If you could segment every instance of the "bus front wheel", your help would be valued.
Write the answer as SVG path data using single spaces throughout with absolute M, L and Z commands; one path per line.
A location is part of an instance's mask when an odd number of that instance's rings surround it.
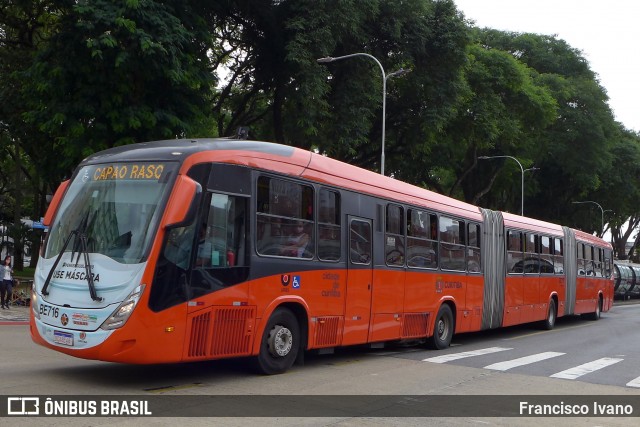
M 262 336 L 260 351 L 254 361 L 254 365 L 258 372 L 269 375 L 282 373 L 289 369 L 295 361 L 300 347 L 300 328 L 296 317 L 288 308 L 277 308 L 270 317 Z
M 448 348 L 452 339 L 454 330 L 454 325 L 453 314 L 449 305 L 443 304 L 440 308 L 436 316 L 435 321 L 433 334 L 427 341 L 427 345 L 429 348 L 438 350 Z

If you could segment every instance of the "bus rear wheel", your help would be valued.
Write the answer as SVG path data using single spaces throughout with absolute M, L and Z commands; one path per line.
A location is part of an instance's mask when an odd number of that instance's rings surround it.
M 555 326 L 557 316 L 555 300 L 551 299 L 549 302 L 548 312 L 547 317 L 542 323 L 542 329 L 548 330 L 552 330 Z
M 454 325 L 453 314 L 449 305 L 443 304 L 436 315 L 433 334 L 427 341 L 427 346 L 430 348 L 439 350 L 448 348 L 452 339 L 454 330 Z
M 292 366 L 296 359 L 300 346 L 300 328 L 296 316 L 288 308 L 277 308 L 270 317 L 262 336 L 260 351 L 254 360 L 254 366 L 258 372 L 269 375 L 278 374 L 286 371 Z
M 596 302 L 596 308 L 594 312 L 586 314 L 585 317 L 590 320 L 596 321 L 600 319 L 601 315 L 603 301 L 602 300 L 599 296 L 597 304 Z

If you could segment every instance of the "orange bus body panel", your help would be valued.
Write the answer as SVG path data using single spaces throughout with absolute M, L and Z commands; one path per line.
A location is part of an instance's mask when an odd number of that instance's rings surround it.
M 39 335 L 32 315 L 31 324 L 33 339 L 38 343 L 78 357 L 130 363 L 158 363 L 214 359 L 259 354 L 268 319 L 277 308 L 285 306 L 297 313 L 306 337 L 306 350 L 404 339 L 425 338 L 433 335 L 436 315 L 442 304 L 450 304 L 453 310 L 456 333 L 482 330 L 483 304 L 486 292 L 483 274 L 396 267 L 346 268 L 347 260 L 343 259 L 338 264 L 326 263 L 326 269 L 297 271 L 294 263 L 304 266 L 304 261 L 291 261 L 293 271 L 262 277 L 225 288 L 158 312 L 149 310 L 149 288 L 144 292 L 138 305 L 124 327 L 117 330 L 102 344 L 90 349 L 78 350 L 49 346 Z M 167 223 L 186 217 L 194 191 L 177 191 L 184 186 L 191 188 L 186 175 L 195 164 L 226 163 L 303 179 L 333 187 L 420 207 L 426 210 L 483 224 L 482 211 L 475 206 L 369 171 L 320 155 L 293 148 L 289 157 L 268 152 L 226 150 L 199 151 L 185 158 L 149 255 L 147 268 L 142 279 L 142 284 L 151 285 L 165 236 Z M 504 285 L 503 327 L 546 319 L 550 299 L 558 298 L 558 316 L 565 315 L 565 276 L 549 275 L 506 274 Z M 613 285 L 609 279 L 578 278 L 575 313 L 594 312 L 598 291 L 604 296 L 604 311 L 612 307 Z M 504 227 L 562 238 L 565 232 L 559 225 L 502 212 Z M 65 182 L 57 190 L 46 218 L 51 221 L 69 182 Z M 607 248 L 599 239 L 576 230 L 576 240 Z M 299 287 L 293 288 L 284 275 L 300 277 Z

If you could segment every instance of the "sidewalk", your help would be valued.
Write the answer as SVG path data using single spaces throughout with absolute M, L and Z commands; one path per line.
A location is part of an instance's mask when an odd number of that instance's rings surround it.
M 7 325 L 13 323 L 19 324 L 23 324 L 29 321 L 29 314 L 30 307 L 20 306 L 10 306 L 10 309 L 0 309 L 0 325 Z

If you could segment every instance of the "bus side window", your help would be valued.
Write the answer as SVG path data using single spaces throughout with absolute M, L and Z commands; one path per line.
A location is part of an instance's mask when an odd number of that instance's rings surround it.
M 554 241 L 554 251 L 553 249 L 554 268 L 555 274 L 564 274 L 564 259 L 563 240 L 560 238 L 556 238 L 552 241 Z
M 612 272 L 611 269 L 612 269 L 611 260 L 612 255 L 610 250 L 605 248 L 604 253 L 604 258 L 605 256 L 604 263 L 604 277 L 609 278 L 610 278 Z
M 318 240 L 318 259 L 325 261 L 338 261 L 341 256 L 341 251 L 340 194 L 335 191 L 320 189 L 319 194 Z
M 371 225 L 367 222 L 355 219 L 353 219 L 350 224 L 349 239 L 349 247 L 350 259 L 353 264 L 362 264 L 369 265 L 372 259 L 371 254 L 372 249 L 371 240 Z
M 507 234 L 507 257 L 508 273 L 524 273 L 524 265 L 523 244 L 522 240 L 523 234 L 517 231 L 509 230 Z
M 596 247 L 594 247 L 594 258 L 593 262 L 594 266 L 594 273 L 596 277 L 603 277 L 603 249 Z
M 540 244 L 540 273 L 545 274 L 554 274 L 554 264 L 552 255 L 553 247 L 553 239 L 547 236 L 540 236 L 539 240 Z
M 523 264 L 524 272 L 526 274 L 539 274 L 540 270 L 540 260 L 537 247 L 538 235 L 531 233 L 525 233 L 525 256 Z
M 468 223 L 468 232 L 467 236 L 468 240 L 467 268 L 468 272 L 476 273 L 481 271 L 480 236 L 481 236 L 480 229 L 480 225 L 475 223 Z
M 149 307 L 155 311 L 159 311 L 174 306 L 187 300 L 187 275 L 192 253 L 196 229 L 195 223 L 184 227 L 172 228 L 166 231 L 164 246 L 157 263 L 149 300 Z
M 585 274 L 588 276 L 595 276 L 593 259 L 593 247 L 589 245 L 585 245 L 584 247 L 585 251 L 585 260 L 584 264 L 585 268 Z
M 246 217 L 244 204 L 241 198 L 221 194 L 213 193 L 211 197 L 207 217 L 199 232 L 198 253 L 196 259 L 196 267 L 217 268 L 240 266 L 244 265 L 245 259 L 245 225 Z
M 462 271 L 466 271 L 467 267 L 466 265 L 465 242 L 465 222 L 450 218 L 441 216 L 439 225 L 440 237 L 440 265 L 443 270 Z
M 247 235 L 246 227 L 247 217 L 247 204 L 248 198 L 217 193 L 210 193 L 209 205 L 206 209 L 206 214 L 200 227 L 196 250 L 195 263 L 191 282 L 192 298 L 196 297 L 243 282 L 248 276 Z
M 258 255 L 306 259 L 313 259 L 315 252 L 314 190 L 312 186 L 283 179 L 260 176 L 257 183 L 257 219 L 256 247 Z
M 389 204 L 386 210 L 386 222 L 385 245 L 385 254 L 386 264 L 392 266 L 400 266 L 404 265 L 405 250 L 404 243 L 404 234 L 403 230 L 404 216 L 404 210 L 401 206 Z
M 577 257 L 578 275 L 581 276 L 585 276 L 586 274 L 586 266 L 584 244 L 582 243 L 578 243 L 577 246 Z
M 417 268 L 437 268 L 438 264 L 437 253 L 438 249 L 437 234 L 437 215 L 413 209 L 408 209 L 407 214 L 407 253 L 406 257 L 408 267 Z

